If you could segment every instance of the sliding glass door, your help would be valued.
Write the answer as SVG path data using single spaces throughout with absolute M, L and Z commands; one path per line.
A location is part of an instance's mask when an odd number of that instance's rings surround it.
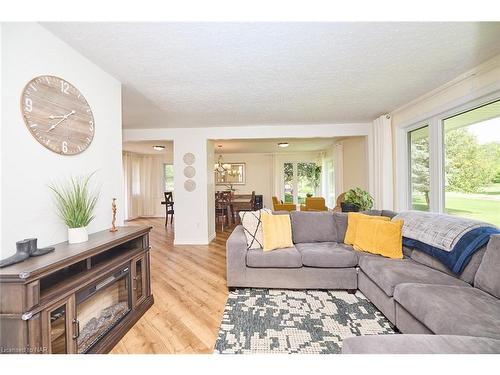
M 318 194 L 321 181 L 321 167 L 314 162 L 305 161 L 303 162 L 287 162 L 283 163 L 283 188 L 284 202 L 289 203 L 303 204 L 307 196 L 314 196 Z

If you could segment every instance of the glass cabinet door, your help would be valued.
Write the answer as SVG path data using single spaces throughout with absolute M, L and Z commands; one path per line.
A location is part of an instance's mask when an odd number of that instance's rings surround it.
M 146 294 L 146 287 L 145 266 L 146 268 L 145 260 L 145 256 L 141 254 L 141 256 L 133 260 L 132 270 L 133 288 L 133 303 L 134 307 L 138 305 L 145 298 Z
M 46 312 L 48 328 L 47 330 L 48 336 L 47 335 L 49 352 L 53 354 L 73 353 L 73 333 L 74 305 L 74 298 L 72 297 L 62 303 Z

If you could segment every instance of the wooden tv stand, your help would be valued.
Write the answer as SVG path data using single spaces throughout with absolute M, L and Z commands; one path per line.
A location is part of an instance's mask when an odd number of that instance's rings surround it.
M 86 243 L 70 244 L 66 242 L 55 245 L 56 250 L 43 256 L 29 258 L 23 262 L 0 269 L 0 353 L 108 353 L 153 303 L 150 280 L 149 227 L 126 226 L 118 228 L 117 232 L 102 231 L 91 235 Z

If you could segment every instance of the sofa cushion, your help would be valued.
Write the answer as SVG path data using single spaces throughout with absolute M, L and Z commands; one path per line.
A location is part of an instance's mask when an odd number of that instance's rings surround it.
M 420 264 L 410 259 L 390 259 L 377 256 L 363 256 L 359 258 L 359 265 L 363 272 L 383 290 L 389 297 L 393 295 L 395 286 L 402 283 L 417 283 L 451 285 L 465 286 L 470 287 L 470 285 L 461 280 Z
M 429 335 L 414 334 L 410 335 L 377 335 L 357 336 L 348 338 L 343 341 L 342 354 L 496 354 L 500 353 L 500 340 L 496 340 L 488 338 L 478 337 L 447 335 Z
M 481 263 L 476 273 L 474 281 L 474 286 L 493 295 L 498 298 L 500 298 L 500 235 L 492 235 L 488 243 L 486 250 Z
M 301 254 L 302 258 L 302 264 L 309 267 L 328 268 L 340 268 L 355 267 L 358 261 L 357 256 L 350 246 L 333 242 L 324 242 L 320 243 L 302 243 L 295 245 Z
M 447 267 L 436 258 L 421 251 L 416 249 L 410 252 L 410 258 L 417 262 L 453 276 L 456 276 Z M 472 256 L 469 262 L 464 269 L 458 276 L 462 280 L 470 284 L 473 284 L 475 275 L 478 269 L 484 255 L 486 247 L 483 248 L 475 252 Z
M 301 255 L 295 247 L 291 247 L 287 248 L 279 249 L 273 251 L 265 252 L 261 249 L 251 249 L 247 251 L 246 260 L 247 267 L 264 268 L 298 268 L 302 267 L 302 262 Z
M 334 212 L 333 215 L 334 219 L 336 223 L 337 233 L 337 237 L 336 242 L 343 243 L 347 229 L 348 221 L 348 214 L 346 213 L 338 212 Z
M 333 214 L 330 212 L 316 212 L 292 211 L 290 214 L 291 220 L 293 241 L 295 244 L 300 243 L 323 242 L 337 242 L 338 237 L 337 234 L 337 226 Z
M 496 339 L 500 339 L 500 300 L 477 288 L 446 285 L 412 284 L 400 284 L 395 288 L 394 299 L 405 309 L 434 333 L 439 335 L 446 334 L 487 337 Z

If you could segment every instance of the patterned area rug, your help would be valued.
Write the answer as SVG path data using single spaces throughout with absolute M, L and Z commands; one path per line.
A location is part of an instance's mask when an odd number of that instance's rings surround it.
M 245 289 L 234 289 L 229 294 L 215 347 L 215 353 L 299 353 L 322 354 L 340 353 L 343 339 L 351 336 L 382 334 L 395 334 L 394 327 L 372 303 L 358 291 L 354 296 L 344 291 L 305 290 Z

